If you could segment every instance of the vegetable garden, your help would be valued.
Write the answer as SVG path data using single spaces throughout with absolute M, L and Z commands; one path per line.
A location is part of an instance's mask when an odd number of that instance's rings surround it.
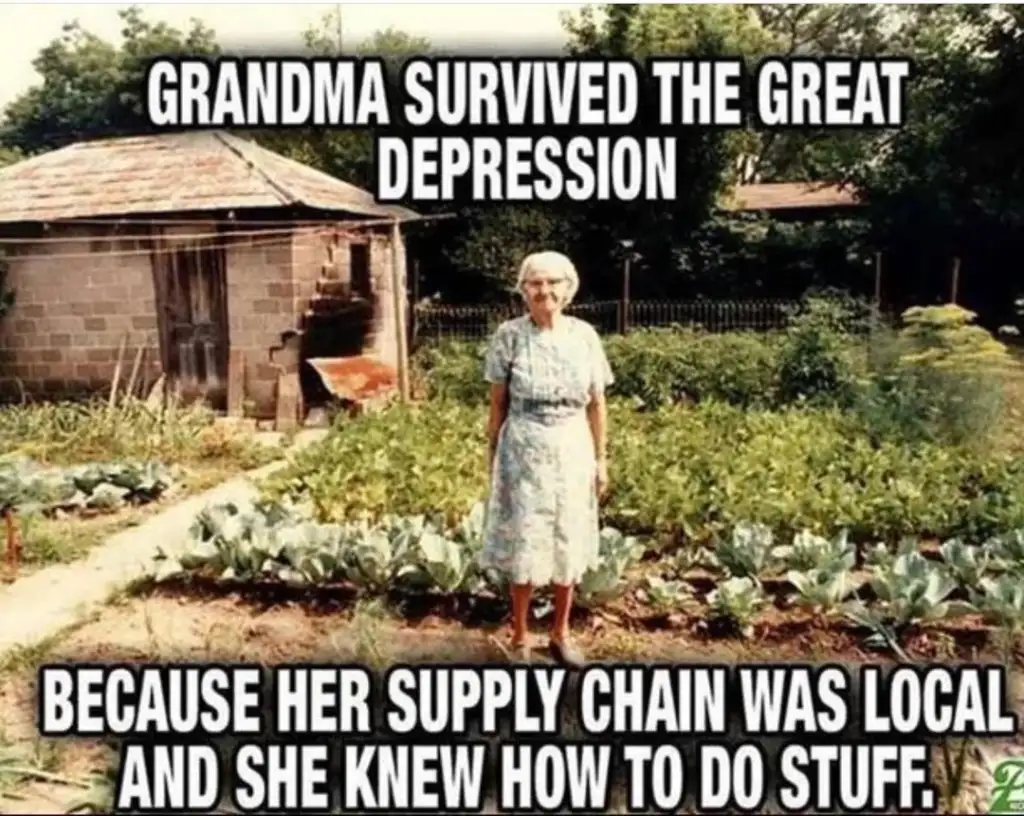
M 601 562 L 579 586 L 575 627 L 582 646 L 592 659 L 758 661 L 1016 660 L 1016 637 L 1024 623 L 1024 459 L 1015 400 L 1024 381 L 1015 354 L 953 307 L 911 310 L 899 330 L 864 320 L 845 304 L 809 302 L 786 330 L 772 335 L 712 334 L 686 329 L 643 331 L 605 340 L 617 381 L 609 401 L 611 489 L 602 506 Z M 382 668 L 395 662 L 500 660 L 479 632 L 501 625 L 508 611 L 502 578 L 477 567 L 486 491 L 485 452 L 486 386 L 481 382 L 481 344 L 450 343 L 417 351 L 418 401 L 353 418 L 340 415 L 323 441 L 304 448 L 262 484 L 256 501 L 207 507 L 194 521 L 186 549 L 170 549 L 154 563 L 149 584 L 52 648 L 46 659 L 72 662 L 160 660 L 359 662 Z M 0 794 L 36 779 L 22 812 L 42 812 L 41 788 L 68 807 L 105 807 L 116 761 L 103 745 L 74 742 L 57 761 L 25 753 L 33 709 L 28 684 L 0 678 L 0 704 L 24 714 L 18 752 L 5 773 L 4 731 L 0 728 Z M 11 490 L 47 512 L 81 512 L 104 498 L 142 502 L 173 478 L 160 468 L 48 470 L 87 446 L 53 431 L 47 444 L 21 447 L 21 453 L 42 463 Z M 199 425 L 117 433 L 95 447 L 132 443 L 142 462 L 239 462 L 244 450 Z M 983 807 L 987 783 L 963 765 L 967 741 L 958 749 L 944 743 L 934 770 L 948 813 Z M 534 612 L 541 619 L 551 612 L 542 596 Z M 95 423 L 82 422 L 75 434 L 90 435 Z
M 168 496 L 183 495 L 212 486 L 227 474 L 254 467 L 272 457 L 272 453 L 243 436 L 218 428 L 210 411 L 173 406 L 157 411 L 133 399 L 115 403 L 64 403 L 9 406 L 0 411 L 0 513 L 5 519 L 5 567 L 9 580 L 45 564 L 76 559 L 113 532 L 135 522 Z
M 602 562 L 579 587 L 578 606 L 640 627 L 690 622 L 717 632 L 747 633 L 769 609 L 803 608 L 818 625 L 836 621 L 865 630 L 866 641 L 898 646 L 906 632 L 963 614 L 965 626 L 985 621 L 1012 632 L 1024 624 L 1024 458 L 1010 444 L 1011 395 L 1020 373 L 1013 354 L 956 306 L 909 310 L 898 330 L 872 321 L 849 304 L 812 300 L 778 335 L 711 335 L 684 329 L 638 332 L 606 341 L 617 379 L 610 405 L 612 489 L 603 506 Z M 500 579 L 477 568 L 487 474 L 483 463 L 486 390 L 480 375 L 482 345 L 453 343 L 420 351 L 417 364 L 425 401 L 338 423 L 323 442 L 305 451 L 263 486 L 263 500 L 251 506 L 213 507 L 197 519 L 188 551 L 159 563 L 153 575 L 160 582 L 204 581 L 285 586 L 297 591 L 344 586 L 353 596 L 383 595 L 409 613 L 417 607 L 501 617 L 505 595 Z

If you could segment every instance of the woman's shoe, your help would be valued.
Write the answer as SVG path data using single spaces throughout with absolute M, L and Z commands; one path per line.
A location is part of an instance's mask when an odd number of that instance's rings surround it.
M 587 664 L 584 656 L 569 640 L 552 640 L 549 641 L 548 650 L 554 660 L 566 667 L 574 669 L 582 669 Z
M 490 639 L 493 645 L 500 650 L 507 660 L 514 663 L 531 663 L 533 658 L 533 650 L 531 641 L 528 639 L 522 643 L 508 642 L 503 642 L 493 635 Z

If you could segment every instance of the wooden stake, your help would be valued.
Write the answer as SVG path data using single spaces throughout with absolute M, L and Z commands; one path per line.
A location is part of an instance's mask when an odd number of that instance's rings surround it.
M 109 407 L 112 411 L 116 403 L 116 399 L 128 338 L 127 332 L 122 337 L 117 360 L 110 391 L 109 400 Z
M 631 287 L 630 279 L 631 275 L 631 258 L 627 256 L 624 263 L 623 274 L 622 302 L 621 331 L 624 334 L 629 332 L 629 326 L 630 291 Z
M 4 514 L 6 538 L 5 561 L 10 569 L 13 578 L 16 575 L 20 567 L 20 542 L 18 538 L 18 532 L 15 523 L 13 509 L 7 509 Z
M 951 285 L 951 297 L 950 302 L 953 304 L 957 304 L 958 300 L 958 294 L 960 270 L 961 261 L 959 257 L 954 258 Z
M 147 348 L 143 345 L 140 345 L 137 350 L 125 395 L 129 399 L 134 398 L 137 381 L 143 357 Z

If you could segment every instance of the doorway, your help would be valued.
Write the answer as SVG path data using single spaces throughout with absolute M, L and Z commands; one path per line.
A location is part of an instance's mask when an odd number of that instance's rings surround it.
M 204 401 L 216 410 L 224 410 L 227 404 L 228 334 L 228 313 L 226 293 L 226 260 L 224 247 L 208 242 L 166 242 L 153 253 L 154 288 L 161 343 L 161 355 L 169 392 L 176 394 L 185 402 Z

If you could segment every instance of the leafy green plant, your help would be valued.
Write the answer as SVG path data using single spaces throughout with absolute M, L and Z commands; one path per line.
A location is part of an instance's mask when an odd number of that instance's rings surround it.
M 829 613 L 839 607 L 857 588 L 850 572 L 839 564 L 834 562 L 828 566 L 799 571 L 792 570 L 787 573 L 787 580 L 797 589 L 797 604 L 811 608 L 825 614 Z
M 897 641 L 902 633 L 908 626 L 938 621 L 963 614 L 971 610 L 968 604 L 947 600 L 957 585 L 941 565 L 935 564 L 916 552 L 907 552 L 899 555 L 888 565 L 874 569 L 870 582 L 878 601 L 870 611 L 859 598 L 845 607 L 844 612 L 853 621 L 874 630 L 871 641 L 875 643 Z
M 590 607 L 602 604 L 621 596 L 627 590 L 626 571 L 641 558 L 645 551 L 645 546 L 637 539 L 631 536 L 623 535 L 620 531 L 607 527 L 601 530 L 599 563 L 585 574 L 579 584 L 576 595 L 579 604 L 584 607 Z
M 641 593 L 647 604 L 660 613 L 669 613 L 679 610 L 694 600 L 692 588 L 685 581 L 677 580 L 668 580 L 654 576 L 649 576 L 645 581 L 641 589 Z
M 779 398 L 786 403 L 801 402 L 832 405 L 846 405 L 851 401 L 857 380 L 857 362 L 849 337 L 849 329 L 857 310 L 853 301 L 810 297 L 799 312 L 792 317 L 779 359 Z
M 741 523 L 734 528 L 730 536 L 717 540 L 713 552 L 715 562 L 731 576 L 741 578 L 756 578 L 766 571 L 772 562 L 773 546 L 773 538 L 772 531 L 764 525 L 759 524 Z
M 941 553 L 944 565 L 948 572 L 960 586 L 970 589 L 980 586 L 988 570 L 991 555 L 989 550 L 984 547 L 966 545 L 960 539 L 949 539 L 941 545 Z
M 760 582 L 750 577 L 734 577 L 720 583 L 707 597 L 710 611 L 713 617 L 729 622 L 736 627 L 741 634 L 749 636 L 752 628 L 751 624 L 768 604 L 768 598 Z
M 0 460 L 0 511 L 16 510 L 21 512 L 50 514 L 59 511 L 111 511 L 125 504 L 145 504 L 156 500 L 173 488 L 178 480 L 175 471 L 159 463 L 97 463 L 68 468 L 46 467 L 21 455 Z
M 1024 529 L 1015 529 L 1003 534 L 994 536 L 987 541 L 983 546 L 988 559 L 989 569 L 993 571 L 1018 576 L 1024 573 Z
M 856 550 L 849 541 L 846 532 L 842 531 L 833 539 L 824 538 L 805 530 L 797 534 L 790 545 L 778 547 L 773 551 L 773 558 L 784 563 L 791 571 L 804 572 L 819 570 L 828 570 L 833 568 L 852 569 L 856 559 Z
M 1024 527 L 1024 463 L 924 442 L 871 444 L 859 431 L 858 419 L 835 409 L 745 410 L 717 402 L 640 411 L 619 399 L 609 402 L 611 490 L 602 507 L 602 523 L 630 534 L 685 541 L 689 549 L 731 536 L 734 527 L 754 518 L 782 541 L 802 531 L 831 539 L 846 530 L 850 541 L 893 540 L 905 535 L 929 535 L 945 539 Z M 439 400 L 412 406 L 396 406 L 380 414 L 340 420 L 323 442 L 306 448 L 263 484 L 263 493 L 269 500 L 311 504 L 316 521 L 328 523 L 379 519 L 388 514 L 441 516 L 445 526 L 457 525 L 487 493 L 485 407 Z
M 257 467 L 280 455 L 245 434 L 216 425 L 216 413 L 200 405 L 184 407 L 172 402 L 164 409 L 153 409 L 140 399 L 124 399 L 112 408 L 106 400 L 39 403 L 5 406 L 0 413 L 0 450 L 16 453 L 41 463 L 70 465 L 91 461 L 158 461 L 190 466 L 227 461 L 241 468 Z
M 971 603 L 983 616 L 986 622 L 1017 635 L 1024 629 L 1024 585 L 1017 579 L 1011 576 L 1003 575 L 996 579 L 990 578 L 981 579 L 978 589 L 971 592 Z
M 159 582 L 197 571 L 231 582 L 277 581 L 297 588 L 346 582 L 365 595 L 381 595 L 392 591 L 454 593 L 475 593 L 486 590 L 503 595 L 507 589 L 501 578 L 480 569 L 477 558 L 481 545 L 483 506 L 478 504 L 459 523 L 446 527 L 442 518 L 387 516 L 374 523 L 365 519 L 340 523 L 314 523 L 301 507 L 270 502 L 242 504 L 227 503 L 206 508 L 195 518 L 187 547 L 177 556 L 160 551 L 150 573 Z M 597 605 L 618 597 L 626 590 L 626 570 L 642 556 L 645 547 L 634 538 L 607 527 L 601 531 L 600 563 L 582 576 L 578 593 L 580 605 Z
M 1017 366 L 1005 346 L 982 327 L 974 325 L 976 314 L 953 304 L 943 306 L 913 307 L 902 313 L 903 326 L 895 332 L 879 331 L 873 335 L 870 376 L 860 394 L 857 407 L 867 431 L 877 438 L 890 438 L 914 441 L 925 440 L 960 445 L 987 446 L 1004 413 L 1004 388 L 1006 374 Z

